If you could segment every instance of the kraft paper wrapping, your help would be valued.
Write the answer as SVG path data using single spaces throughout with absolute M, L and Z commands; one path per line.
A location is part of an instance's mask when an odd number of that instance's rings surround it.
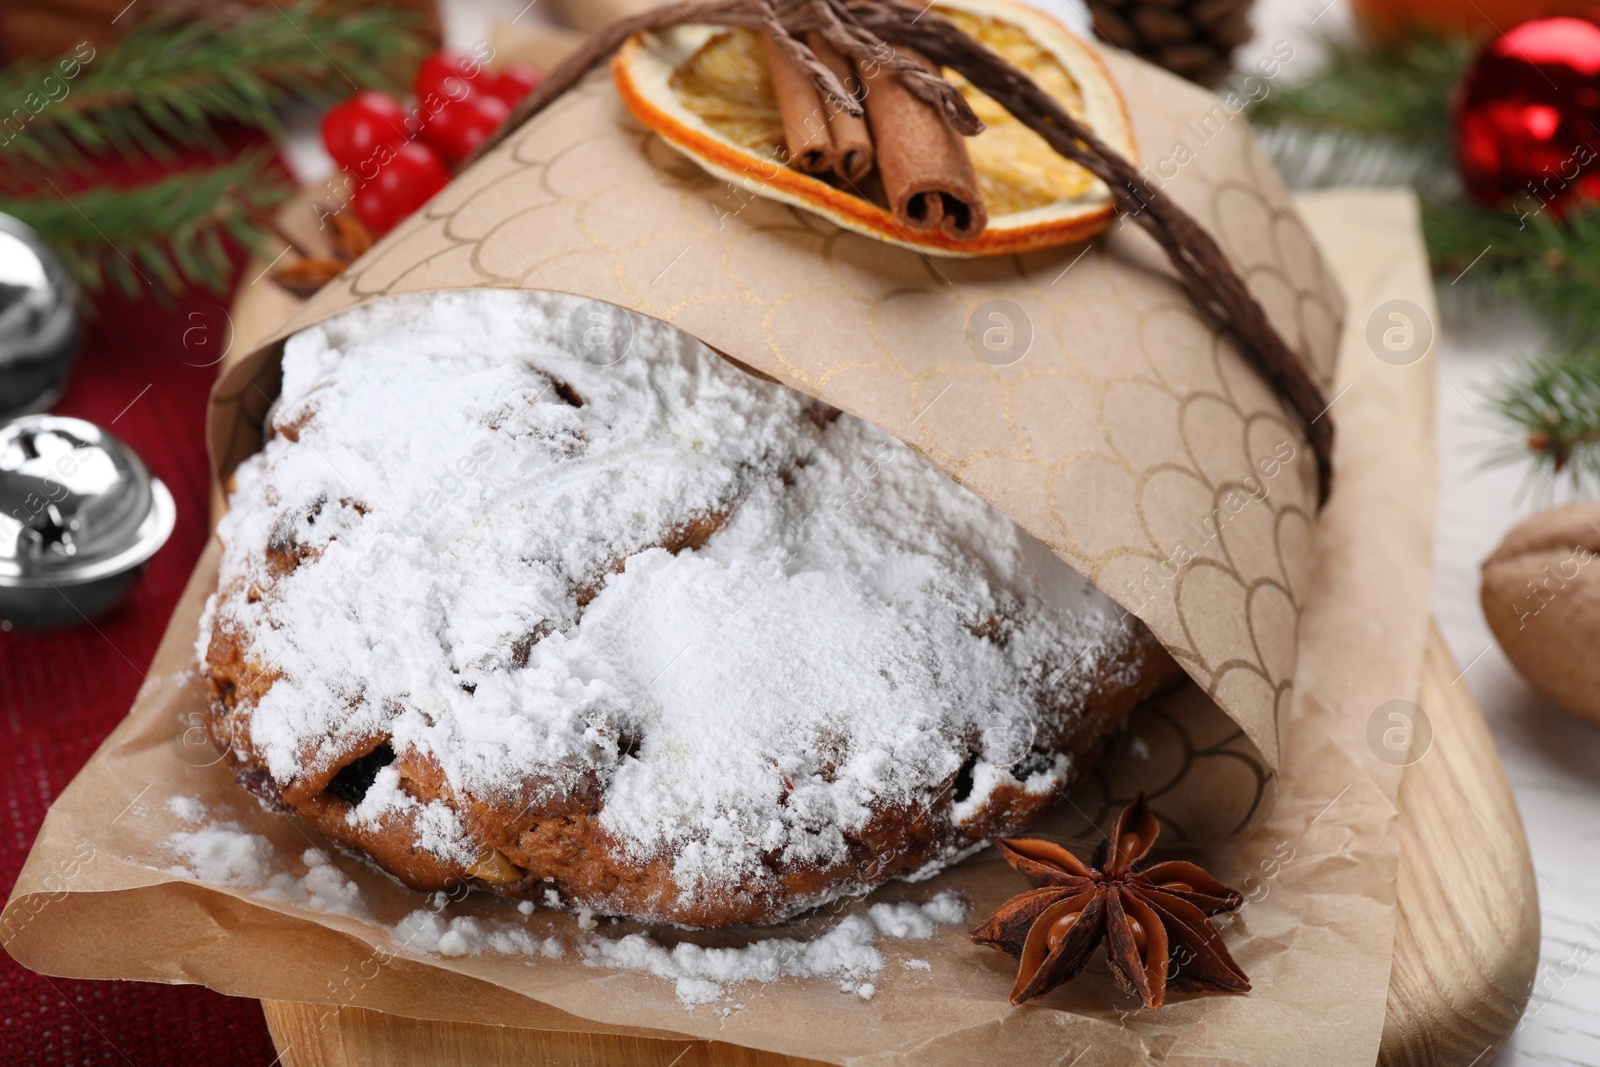
M 1152 793 L 1156 810 L 1189 839 L 1221 838 L 1242 831 L 1270 809 L 1277 759 L 1276 723 L 1292 694 L 1297 615 L 1303 610 L 1315 516 L 1314 462 L 1294 419 L 1228 340 L 1217 337 L 1168 273 L 1159 247 L 1132 224 L 1095 243 L 1002 259 L 938 259 L 885 245 L 712 177 L 632 121 L 606 73 L 599 71 L 479 162 L 362 260 L 330 283 L 265 344 L 223 370 L 212 404 L 210 443 L 221 476 L 259 448 L 264 409 L 277 392 L 282 338 L 350 307 L 404 293 L 490 287 L 557 290 L 620 305 L 675 324 L 743 364 L 881 426 L 1022 525 L 1146 623 L 1242 731 L 1190 786 Z M 1248 127 L 1201 90 L 1150 67 L 1111 58 L 1135 123 L 1141 156 L 1158 169 L 1196 129 L 1209 138 L 1163 187 L 1214 232 L 1282 333 L 1326 386 L 1331 380 L 1342 306 L 1336 284 Z
M 1291 1062 L 1308 1041 L 1331 1063 L 1372 1063 L 1381 1031 L 1394 923 L 1396 769 L 1374 758 L 1363 730 L 1377 705 L 1418 692 L 1433 513 L 1430 364 L 1381 365 L 1365 341 L 1367 310 L 1395 297 L 1432 307 L 1413 203 L 1402 194 L 1323 199 L 1302 219 L 1239 120 L 1216 128 L 1166 186 L 1220 238 L 1284 334 L 1323 379 L 1342 423 L 1335 497 L 1318 517 L 1305 442 L 1272 394 L 1192 311 L 1149 241 L 1127 228 L 1091 245 L 995 261 L 933 260 L 875 244 L 713 181 L 631 123 L 605 77 L 597 75 L 499 148 L 304 308 L 274 339 L 225 366 L 212 409 L 212 443 L 221 476 L 258 445 L 261 416 L 275 391 L 278 344 L 287 333 L 356 304 L 401 292 L 488 286 L 560 289 L 622 304 L 675 323 L 742 362 L 877 423 L 1015 518 L 1151 625 L 1200 684 L 1135 715 L 1117 751 L 1036 833 L 1081 839 L 1134 787 L 1149 790 L 1168 824 L 1167 841 L 1241 835 L 1195 855 L 1248 896 L 1226 937 L 1256 986 L 1250 995 L 1177 998 L 1159 1012 L 1137 1011 L 1099 964 L 1040 1004 L 1014 1010 L 1005 1001 L 1014 965 L 947 925 L 930 941 L 887 941 L 875 998 L 844 997 L 829 979 L 735 986 L 730 1002 L 686 1011 L 668 981 L 585 965 L 579 944 L 640 929 L 629 922 L 584 933 L 574 917 L 475 895 L 443 908 L 562 939 L 562 958 L 420 953 L 395 937 L 399 918 L 433 904 L 350 855 L 332 861 L 360 890 L 357 917 L 317 910 L 263 884 L 204 885 L 183 872 L 168 839 L 190 827 L 167 806 L 172 797 L 198 798 L 210 819 L 262 835 L 288 875 L 301 875 L 315 838 L 301 823 L 262 811 L 196 735 L 203 700 L 192 664 L 198 614 L 215 583 L 216 546 L 203 555 L 131 713 L 52 808 L 1 921 L 7 949 L 23 964 L 56 975 L 204 983 L 225 993 L 536 1028 L 715 1039 L 830 1062 L 972 1062 L 979 1054 L 1025 1062 Z M 653 932 L 710 946 L 817 933 L 868 903 L 960 892 L 974 921 L 1023 886 L 990 850 L 927 883 L 903 884 L 769 931 Z M 1147 160 L 1166 157 L 1214 107 L 1213 99 L 1150 68 L 1112 57 Z M 982 359 L 966 341 L 965 319 L 992 299 L 1011 300 L 1033 325 L 1032 347 L 1008 367 Z M 1192 532 L 1284 441 L 1295 451 L 1261 496 L 1225 518 L 1209 542 Z M 1130 579 L 1194 541 L 1176 577 L 1134 594 Z M 1356 310 L 1340 339 L 1341 288 Z

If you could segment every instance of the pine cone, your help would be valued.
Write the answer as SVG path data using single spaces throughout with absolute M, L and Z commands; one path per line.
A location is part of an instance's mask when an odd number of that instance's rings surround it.
M 1232 69 L 1232 50 L 1254 36 L 1249 17 L 1252 0 L 1087 0 L 1096 33 L 1107 42 L 1147 59 L 1175 73 L 1205 85 L 1214 85 L 1225 79 Z

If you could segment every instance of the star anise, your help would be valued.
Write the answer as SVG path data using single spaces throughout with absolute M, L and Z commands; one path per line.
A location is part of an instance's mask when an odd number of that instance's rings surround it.
M 1036 887 L 1011 899 L 969 935 L 974 942 L 995 947 L 1021 960 L 1010 1000 L 1014 1005 L 1040 996 L 1080 973 L 1102 938 L 1108 941 L 1108 962 L 1119 985 L 1149 1008 L 1161 1007 L 1168 987 L 1176 991 L 1249 991 L 1250 983 L 1207 916 L 1238 908 L 1244 899 L 1193 863 L 1171 860 L 1140 869 L 1161 829 L 1141 796 L 1118 816 L 1089 867 L 1060 845 L 1036 839 L 998 840 L 1002 856 Z

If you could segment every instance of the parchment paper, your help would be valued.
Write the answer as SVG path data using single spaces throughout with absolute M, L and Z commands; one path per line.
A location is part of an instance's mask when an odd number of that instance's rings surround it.
M 1220 127 L 1167 186 L 1219 234 L 1280 326 L 1326 379 L 1334 368 L 1341 275 L 1359 309 L 1342 342 L 1337 411 L 1364 429 L 1340 436 L 1337 492 L 1315 528 L 1304 443 L 1275 400 L 1166 279 L 1153 245 L 1129 230 L 1087 248 L 981 263 L 926 260 L 842 234 L 812 218 L 719 187 L 631 124 L 604 78 L 593 79 L 490 156 L 301 313 L 291 329 L 360 301 L 405 291 L 497 284 L 582 292 L 673 321 L 738 359 L 883 425 L 1017 519 L 1149 622 L 1217 702 L 1192 689 L 1134 718 L 1121 749 L 1039 834 L 1080 837 L 1134 781 L 1157 795 L 1172 839 L 1254 829 L 1202 858 L 1250 897 L 1227 937 L 1257 987 L 1249 996 L 1188 998 L 1155 1013 L 1134 1011 L 1098 966 L 1038 1007 L 1009 1008 L 1010 962 L 947 927 L 933 942 L 888 942 L 881 991 L 870 1002 L 842 996 L 830 981 L 741 988 L 734 1014 L 684 1010 L 664 981 L 587 967 L 573 950 L 562 959 L 423 955 L 396 944 L 391 924 L 428 903 L 351 856 L 334 861 L 359 886 L 365 921 L 260 898 L 259 886 L 203 886 L 173 873 L 171 796 L 200 797 L 211 815 L 268 836 L 291 874 L 313 839 L 301 825 L 259 810 L 195 736 L 201 699 L 191 669 L 196 617 L 214 581 L 215 549 L 202 558 L 132 713 L 54 806 L 2 919 L 7 949 L 26 965 L 57 974 L 200 982 L 231 993 L 535 1027 L 701 1036 L 835 1062 L 970 1062 L 979 1054 L 1038 1062 L 1122 1063 L 1135 1053 L 1170 1062 L 1297 1062 L 1296 1041 L 1313 1041 L 1329 1062 L 1372 1062 L 1381 1026 L 1393 929 L 1395 768 L 1374 758 L 1361 731 L 1378 702 L 1416 694 L 1425 622 L 1432 478 L 1427 363 L 1374 369 L 1362 310 L 1398 296 L 1432 307 L 1410 201 L 1369 195 L 1317 208 L 1338 239 L 1339 268 L 1318 252 L 1240 121 Z M 1129 566 L 1169 558 L 1173 532 L 1212 512 L 1261 455 L 1288 440 L 1300 457 L 1275 475 L 1268 495 L 1234 514 L 1173 581 L 1129 604 Z M 261 411 L 276 389 L 274 345 L 227 367 L 213 413 L 213 447 L 224 473 L 254 446 Z M 1112 58 L 1148 160 L 1207 113 L 1211 99 L 1153 70 Z M 1005 368 L 981 360 L 965 344 L 964 315 L 997 296 L 1019 304 L 1038 327 L 1028 356 Z M 929 883 L 890 886 L 871 899 L 921 899 L 953 887 L 980 917 L 1022 884 L 987 852 Z M 499 918 L 576 945 L 585 937 L 571 917 L 541 911 L 524 920 L 504 902 L 472 897 L 447 912 Z M 771 933 L 807 937 L 838 920 L 823 912 Z M 741 943 L 761 932 L 692 935 L 703 944 Z M 911 955 L 931 962 L 927 973 L 898 966 Z M 1276 718 L 1286 707 L 1281 763 Z
M 878 243 L 710 176 L 633 122 L 603 70 L 522 128 L 310 301 L 273 339 L 221 371 L 209 423 L 212 452 L 222 476 L 259 447 L 264 408 L 277 391 L 281 339 L 293 331 L 364 302 L 409 292 L 482 287 L 553 289 L 618 304 L 677 325 L 750 367 L 880 425 L 1018 522 L 1149 625 L 1207 694 L 1244 730 L 1240 743 L 1188 792 L 1153 795 L 1155 809 L 1192 840 L 1237 834 L 1269 809 L 1277 764 L 1276 722 L 1292 693 L 1296 632 L 1312 558 L 1314 465 L 1296 421 L 1232 346 L 1207 325 L 1172 278 L 1156 245 L 1131 223 L 1092 244 L 989 260 L 934 258 Z M 1139 150 L 1163 185 L 1218 236 L 1283 334 L 1324 382 L 1330 382 L 1342 306 L 1338 288 L 1243 119 L 1197 88 L 1147 65 L 1106 53 L 1134 120 Z M 1012 347 L 993 353 L 981 341 L 996 328 L 1011 335 Z

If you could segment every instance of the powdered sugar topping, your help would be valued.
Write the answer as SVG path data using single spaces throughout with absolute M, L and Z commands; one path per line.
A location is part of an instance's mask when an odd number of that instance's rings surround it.
M 605 367 L 585 361 L 565 339 L 578 300 L 555 294 L 486 291 L 404 297 L 351 311 L 289 339 L 267 447 L 243 464 L 222 526 L 221 598 L 208 606 L 198 648 L 203 659 L 214 626 L 244 635 L 249 657 L 277 678 L 250 714 L 249 745 L 281 784 L 338 761 L 374 735 L 435 762 L 456 794 L 545 801 L 597 794 L 600 824 L 636 860 L 668 856 L 684 894 L 767 878 L 767 862 L 836 864 L 878 806 L 928 804 L 974 751 L 973 790 L 954 813 L 959 822 L 1007 782 L 1042 794 L 1070 774 L 1065 758 L 1027 761 L 1041 703 L 1073 704 L 1107 670 L 1107 652 L 1130 640 L 1131 626 L 1106 598 L 1008 520 L 873 426 L 848 416 L 826 423 L 804 397 L 745 375 L 676 329 L 636 316 L 630 354 Z M 414 799 L 385 767 L 349 816 L 355 824 L 407 813 L 428 852 L 469 864 L 477 851 L 448 803 Z

